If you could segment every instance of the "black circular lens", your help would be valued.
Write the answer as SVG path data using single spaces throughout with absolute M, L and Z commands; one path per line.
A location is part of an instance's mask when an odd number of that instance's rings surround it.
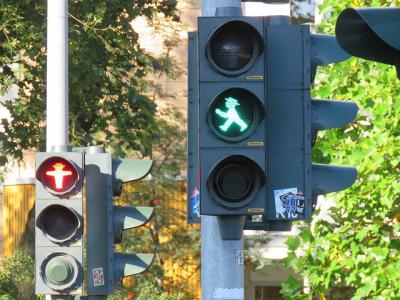
M 207 55 L 214 68 L 228 76 L 233 76 L 241 74 L 250 68 L 263 50 L 262 38 L 256 29 L 251 25 L 242 21 L 231 21 L 218 28 L 211 36 L 207 45 Z
M 243 207 L 253 200 L 261 187 L 265 182 L 265 174 L 258 165 L 257 163 L 247 157 L 239 155 L 232 155 L 219 162 L 212 170 L 207 181 L 207 186 L 215 201 L 216 201 L 223 206 L 232 209 Z
M 62 205 L 51 205 L 46 208 L 41 212 L 39 220 L 42 231 L 52 240 L 56 242 L 64 242 L 72 238 L 77 232 L 80 226 L 79 216 L 69 208 Z
M 229 164 L 224 166 L 217 172 L 216 177 L 216 187 L 221 196 L 229 201 L 234 202 L 239 201 L 248 195 L 251 190 L 252 180 L 251 175 L 246 167 L 236 164 Z
M 239 30 L 231 25 L 230 27 L 223 28 L 215 34 L 210 42 L 211 52 L 211 57 L 218 66 L 224 70 L 233 71 L 239 70 L 245 67 L 250 61 L 254 52 L 252 40 L 248 33 L 242 30 Z

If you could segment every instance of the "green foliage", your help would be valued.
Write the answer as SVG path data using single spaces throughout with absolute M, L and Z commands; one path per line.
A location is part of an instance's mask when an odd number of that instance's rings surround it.
M 167 293 L 163 292 L 156 288 L 156 286 L 147 281 L 145 281 L 135 287 L 135 290 L 139 291 L 139 294 L 136 294 L 129 289 L 125 288 L 118 290 L 118 292 L 112 296 L 108 297 L 108 299 L 117 300 L 124 299 L 145 300 L 151 299 L 164 300 L 186 300 L 190 299 L 182 292 L 178 291 L 172 291 L 171 293 Z
M 357 119 L 345 128 L 318 133 L 319 138 L 314 149 L 313 160 L 322 163 L 356 166 L 358 171 L 358 179 L 352 187 L 342 192 L 327 196 L 335 201 L 335 206 L 329 210 L 333 222 L 318 219 L 310 227 L 306 226 L 299 238 L 292 238 L 287 242 L 290 251 L 285 263 L 307 279 L 311 290 L 311 294 L 304 294 L 300 291 L 294 292 L 301 284 L 291 277 L 283 286 L 282 291 L 287 299 L 310 299 L 313 295 L 325 299 L 329 294 L 330 299 L 398 299 L 400 292 L 400 250 L 399 236 L 400 188 L 400 102 L 397 98 L 400 94 L 400 87 L 394 67 L 375 63 L 352 57 L 348 61 L 319 69 L 313 94 L 314 98 L 348 100 L 355 101 L 360 108 Z M 340 11 L 349 6 L 375 6 L 400 5 L 400 1 L 348 1 L 326 0 L 321 7 L 323 12 L 329 12 L 331 18 L 319 27 L 319 32 L 334 34 L 334 25 Z M 300 247 L 302 251 L 295 252 Z
M 34 278 L 34 263 L 33 258 L 26 253 L 21 251 L 18 251 L 9 257 L 2 257 L 0 264 L 0 300 L 12 300 L 14 299 L 25 300 L 37 299 L 34 295 L 34 284 L 32 279 Z
M 69 113 L 70 141 L 73 146 L 85 146 L 91 144 L 102 144 L 114 150 L 120 157 L 132 150 L 146 155 L 150 154 L 154 131 L 156 127 L 154 118 L 156 107 L 154 100 L 147 95 L 148 82 L 144 79 L 147 73 L 166 69 L 164 56 L 158 60 L 147 53 L 138 45 L 138 35 L 129 23 L 138 16 L 145 16 L 150 22 L 160 13 L 173 23 L 179 20 L 175 10 L 176 1 L 135 1 L 127 0 L 109 1 L 74 0 L 69 2 Z M 5 100 L 3 105 L 10 113 L 11 119 L 1 119 L 0 146 L 1 144 L 0 166 L 12 159 L 22 160 L 23 150 L 44 150 L 45 143 L 46 37 L 46 2 L 32 0 L 18 1 L 1 0 L 0 7 L 0 94 L 4 94 L 12 86 L 18 87 L 18 98 Z
M 251 271 L 258 270 L 262 270 L 264 267 L 272 265 L 274 263 L 269 259 L 265 258 L 263 255 L 263 248 L 265 248 L 270 240 L 271 239 L 263 234 L 261 235 L 255 235 L 247 236 L 244 240 L 244 245 L 245 253 L 244 251 L 245 263 L 244 261 L 246 270 Z

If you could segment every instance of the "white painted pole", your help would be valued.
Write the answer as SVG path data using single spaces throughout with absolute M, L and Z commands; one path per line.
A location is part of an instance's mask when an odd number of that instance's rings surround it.
M 68 4 L 68 0 L 48 0 L 47 3 L 47 90 L 47 114 L 46 118 L 47 122 L 46 131 L 46 151 L 50 152 L 53 146 L 59 147 L 69 145 L 68 132 L 68 23 L 67 18 Z
M 66 149 L 69 143 L 68 136 L 68 22 L 67 18 L 68 4 L 68 0 L 47 0 L 47 85 L 46 108 L 46 151 L 49 152 L 53 150 L 58 151 Z M 69 300 L 72 296 L 64 295 L 46 295 L 46 300 Z
M 213 216 L 201 216 L 201 276 L 202 300 L 208 300 L 217 299 L 244 300 L 244 276 L 243 253 L 243 236 L 241 240 L 221 240 L 217 218 Z M 241 7 L 241 0 L 202 0 L 202 16 L 215 16 L 216 7 Z

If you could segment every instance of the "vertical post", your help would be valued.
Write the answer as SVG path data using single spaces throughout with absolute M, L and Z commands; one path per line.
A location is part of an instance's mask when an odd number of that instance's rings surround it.
M 47 86 L 46 109 L 46 152 L 52 151 L 53 146 L 65 148 L 69 144 L 68 135 L 68 26 L 67 18 L 68 4 L 68 0 L 47 0 Z M 69 300 L 72 296 L 64 295 L 46 295 L 46 300 Z
M 69 145 L 68 136 L 68 23 L 67 18 L 68 4 L 68 0 L 48 0 L 47 3 L 47 90 L 47 110 L 46 147 L 47 151 L 51 151 L 52 146 Z
M 231 299 L 244 300 L 244 278 L 243 237 L 239 240 L 221 240 L 217 218 L 214 216 L 207 216 L 203 215 L 201 218 L 201 273 L 202 300 L 221 299 Z M 241 7 L 241 0 L 202 0 L 202 16 L 215 16 L 216 7 Z

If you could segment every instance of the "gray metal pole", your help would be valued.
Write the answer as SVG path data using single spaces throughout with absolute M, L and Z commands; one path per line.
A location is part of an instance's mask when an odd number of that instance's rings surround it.
M 244 277 L 243 238 L 240 240 L 230 240 L 232 241 L 221 240 L 217 218 L 213 216 L 201 216 L 201 274 L 202 300 L 222 299 L 227 300 L 244 300 Z M 202 0 L 202 16 L 214 16 L 217 7 L 241 7 L 241 0 Z
M 46 113 L 46 151 L 65 151 L 69 143 L 68 136 L 68 25 L 67 20 L 68 0 L 47 0 L 47 82 Z M 69 300 L 73 297 L 66 295 L 46 295 L 46 300 Z
M 46 151 L 51 151 L 52 146 L 69 145 L 68 134 L 68 23 L 67 18 L 68 4 L 68 0 L 48 0 L 47 5 L 47 95 L 46 138 Z

